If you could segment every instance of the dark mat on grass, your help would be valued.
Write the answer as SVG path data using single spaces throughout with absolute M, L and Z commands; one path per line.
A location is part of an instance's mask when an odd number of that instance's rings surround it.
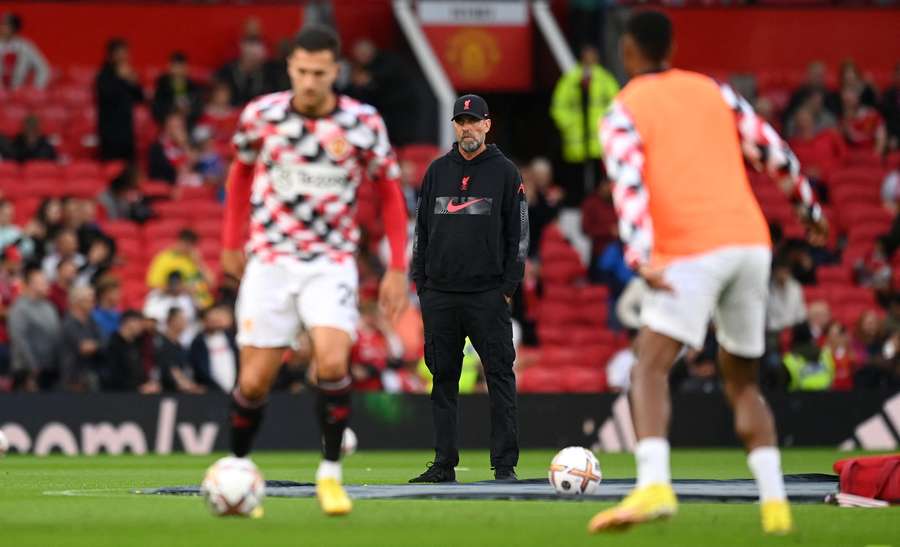
M 617 500 L 629 492 L 634 485 L 634 479 L 608 479 L 603 481 L 598 494 L 581 498 L 565 498 L 557 495 L 546 479 L 530 479 L 514 482 L 483 481 L 479 482 L 443 484 L 404 484 L 346 485 L 348 493 L 353 499 L 402 499 L 549 500 L 568 500 L 577 499 L 604 500 Z M 752 479 L 710 480 L 681 479 L 672 481 L 680 501 L 710 502 L 730 502 L 745 503 L 758 501 L 757 487 Z M 793 502 L 814 503 L 822 502 L 826 495 L 836 492 L 838 487 L 838 476 L 822 474 L 802 474 L 785 476 L 786 488 L 789 497 Z M 266 495 L 273 497 L 314 497 L 314 484 L 271 480 L 266 482 Z M 199 495 L 199 486 L 178 486 L 137 490 L 138 494 L 177 495 Z

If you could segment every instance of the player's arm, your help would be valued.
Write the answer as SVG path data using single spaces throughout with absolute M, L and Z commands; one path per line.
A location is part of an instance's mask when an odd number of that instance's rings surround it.
M 430 165 L 423 178 L 420 195 L 416 210 L 416 221 L 414 233 L 412 256 L 410 267 L 410 278 L 416 285 L 417 292 L 421 293 L 425 286 L 426 280 L 426 261 L 429 231 L 428 227 L 431 179 L 432 169 Z
M 529 226 L 528 207 L 525 194 L 525 187 L 519 172 L 514 167 L 504 195 L 503 210 L 503 231 L 505 247 L 505 253 L 504 282 L 501 288 L 507 300 L 511 299 L 523 278 L 526 259 L 528 254 L 529 240 Z
M 630 115 L 619 101 L 614 101 L 606 115 L 601 121 L 600 138 L 603 146 L 606 171 L 612 182 L 612 194 L 614 206 L 618 218 L 619 236 L 624 246 L 624 258 L 629 267 L 638 272 L 648 267 L 653 243 L 653 231 L 652 222 L 649 212 L 649 198 L 643 178 L 644 153 L 641 138 Z
M 380 116 L 374 115 L 367 121 L 376 132 L 376 142 L 366 155 L 368 177 L 375 182 L 380 199 L 382 220 L 391 253 L 389 267 L 381 283 L 379 293 L 379 304 L 389 319 L 396 320 L 405 309 L 408 303 L 406 268 L 406 252 L 408 219 L 405 202 L 400 187 L 400 169 L 395 155 L 390 145 L 384 123 Z
M 727 84 L 720 84 L 720 90 L 725 101 L 734 112 L 743 152 L 748 161 L 760 170 L 764 169 L 768 174 L 778 181 L 779 185 L 789 196 L 794 205 L 799 208 L 805 221 L 811 224 L 824 227 L 824 219 L 821 208 L 806 177 L 801 174 L 799 161 L 786 143 L 778 134 L 773 127 L 755 113 L 751 105 Z
M 259 112 L 254 103 L 250 103 L 241 114 L 237 130 L 232 140 L 235 153 L 235 157 L 230 166 L 226 181 L 225 215 L 222 238 L 222 268 L 224 273 L 239 278 L 243 274 L 244 258 L 242 248 L 250 212 L 250 201 L 255 165 L 261 144 L 261 136 Z

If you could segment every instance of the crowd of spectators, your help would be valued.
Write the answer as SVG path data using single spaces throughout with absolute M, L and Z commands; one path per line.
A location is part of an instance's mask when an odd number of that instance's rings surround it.
M 136 391 L 141 393 L 231 391 L 240 365 L 233 314 L 237 280 L 216 274 L 197 232 L 185 228 L 146 265 L 146 298 L 125 302 L 120 269 L 130 266 L 116 239 L 104 231 L 107 222 L 144 223 L 155 219 L 155 197 L 144 192 L 147 179 L 163 183 L 163 200 L 175 198 L 183 188 L 208 188 L 221 201 L 225 171 L 231 157 L 230 138 L 242 104 L 259 94 L 287 88 L 284 42 L 271 49 L 257 20 L 249 20 L 239 40 L 235 58 L 203 78 L 183 52 L 172 52 L 167 67 L 148 83 L 132 65 L 127 41 L 111 39 L 95 78 L 97 159 L 124 162 L 97 197 L 47 197 L 33 217 L 17 224 L 14 200 L 0 199 L 0 390 Z M 851 322 L 834 316 L 825 299 L 807 299 L 807 288 L 816 284 L 818 268 L 841 263 L 846 241 L 842 233 L 825 242 L 786 235 L 777 221 L 771 225 L 776 247 L 762 376 L 768 386 L 796 390 L 894 386 L 900 381 L 900 295 L 895 293 L 892 263 L 900 238 L 899 219 L 870 252 L 853 264 L 852 283 L 877 295 L 872 307 Z M 597 170 L 594 187 L 584 198 L 567 196 L 550 160 L 541 156 L 520 164 L 529 209 L 531 241 L 525 281 L 513 301 L 517 343 L 522 347 L 538 345 L 539 303 L 543 293 L 542 236 L 574 201 L 580 203 L 581 235 L 590 242 L 585 271 L 578 284 L 607 286 L 610 299 L 602 330 L 621 333 L 607 369 L 610 390 L 626 390 L 634 354 L 631 348 L 642 284 L 623 262 L 609 182 Z M 804 83 L 781 106 L 763 93 L 754 99 L 759 110 L 790 140 L 823 203 L 831 204 L 829 177 L 863 152 L 882 165 L 900 148 L 900 64 L 889 87 L 880 90 L 849 60 L 837 69 L 837 87 L 828 86 L 828 67 L 813 62 Z M 358 389 L 426 393 L 431 379 L 422 360 L 421 319 L 415 302 L 396 325 L 384 320 L 376 303 L 377 282 L 385 266 L 376 222 L 367 228 L 359 257 L 361 321 L 350 368 Z M 424 103 L 414 68 L 395 52 L 379 50 L 370 40 L 362 40 L 349 47 L 338 89 L 376 105 L 383 115 L 395 146 L 421 142 Z M 14 47 L 19 57 L 0 67 L 0 87 L 46 86 L 52 72 L 37 47 L 18 35 L 23 22 L 8 14 L 0 21 L 0 53 Z M 41 118 L 29 112 L 18 134 L 0 140 L 0 160 L 22 162 L 34 160 L 67 161 L 67 156 L 41 128 Z M 684 352 L 671 378 L 677 390 L 718 390 L 715 337 L 712 331 L 703 350 Z M 594 96 L 604 109 L 616 87 L 590 47 L 583 52 L 583 66 L 568 76 L 568 94 Z M 310 383 L 310 341 L 303 334 L 285 354 L 277 388 L 292 391 L 304 390 Z M 401 161 L 402 183 L 409 210 L 414 210 L 421 170 L 413 161 Z M 461 392 L 484 390 L 476 353 L 467 347 Z M 888 172 L 881 191 L 885 209 L 896 215 L 900 198 L 900 171 Z M 600 116 L 600 109 L 583 116 L 562 112 L 559 97 L 554 112 L 561 131 Z M 573 130 L 571 148 L 586 150 L 584 157 L 597 157 L 596 142 Z M 564 164 L 556 168 L 565 177 L 589 176 Z M 143 123 L 153 124 L 150 139 L 138 127 Z M 534 359 L 521 358 L 519 367 L 537 366 Z M 149 120 L 137 117 L 142 108 Z

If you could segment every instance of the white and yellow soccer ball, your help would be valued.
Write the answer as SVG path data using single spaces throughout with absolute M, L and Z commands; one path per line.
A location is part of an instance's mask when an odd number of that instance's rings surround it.
M 595 494 L 598 490 L 602 479 L 602 474 L 598 460 L 590 450 L 582 447 L 573 446 L 565 448 L 556 454 L 549 467 L 549 482 L 559 495 L 572 497 Z
M 0 429 L 0 457 L 5 456 L 9 449 L 9 442 L 5 434 Z
M 261 473 L 255 464 L 247 458 L 239 458 L 231 456 L 222 458 L 209 467 L 201 485 L 201 494 L 210 510 L 216 516 L 256 516 L 261 515 L 263 500 L 265 496 L 265 482 Z

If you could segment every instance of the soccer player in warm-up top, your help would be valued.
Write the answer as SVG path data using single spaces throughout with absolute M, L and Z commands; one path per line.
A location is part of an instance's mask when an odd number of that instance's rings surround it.
M 792 152 L 769 125 L 755 115 L 749 104 L 729 87 L 701 74 L 670 68 L 672 29 L 667 16 L 653 11 L 635 14 L 628 23 L 621 42 L 624 65 L 632 79 L 619 95 L 600 126 L 608 174 L 614 183 L 613 195 L 627 261 L 652 288 L 642 305 L 638 360 L 632 372 L 631 401 L 636 436 L 637 486 L 619 505 L 595 516 L 588 525 L 591 532 L 621 528 L 675 514 L 678 505 L 671 485 L 667 434 L 670 411 L 667 375 L 683 345 L 702 348 L 710 317 L 715 321 L 724 391 L 734 411 L 736 431 L 748 450 L 748 463 L 759 487 L 763 530 L 768 533 L 788 533 L 793 524 L 785 493 L 773 416 L 757 385 L 758 359 L 764 352 L 764 324 L 771 257 L 771 243 L 767 224 L 749 185 L 743 158 L 777 177 L 815 233 L 826 229 L 821 212 Z
M 393 320 L 407 305 L 405 262 L 407 214 L 398 182 L 399 170 L 383 121 L 374 108 L 333 92 L 332 87 L 338 73 L 339 39 L 331 29 L 310 26 L 300 33 L 286 62 L 293 90 L 258 97 L 244 108 L 234 140 L 237 154 L 229 173 L 222 261 L 223 271 L 242 278 L 237 306 L 238 342 L 241 349 L 241 368 L 231 402 L 231 451 L 238 457 L 246 457 L 261 421 L 268 393 L 280 367 L 282 354 L 304 326 L 311 336 L 317 384 L 316 414 L 321 428 L 323 458 L 316 474 L 316 493 L 324 513 L 334 515 L 349 513 L 352 503 L 341 486 L 340 443 L 350 412 L 351 379 L 348 373 L 348 360 L 358 318 L 357 299 L 358 276 L 354 257 L 360 232 L 353 218 L 358 185 L 376 184 L 381 199 L 384 226 L 391 250 L 391 263 L 379 287 L 382 310 Z M 249 218 L 246 267 L 241 235 Z

